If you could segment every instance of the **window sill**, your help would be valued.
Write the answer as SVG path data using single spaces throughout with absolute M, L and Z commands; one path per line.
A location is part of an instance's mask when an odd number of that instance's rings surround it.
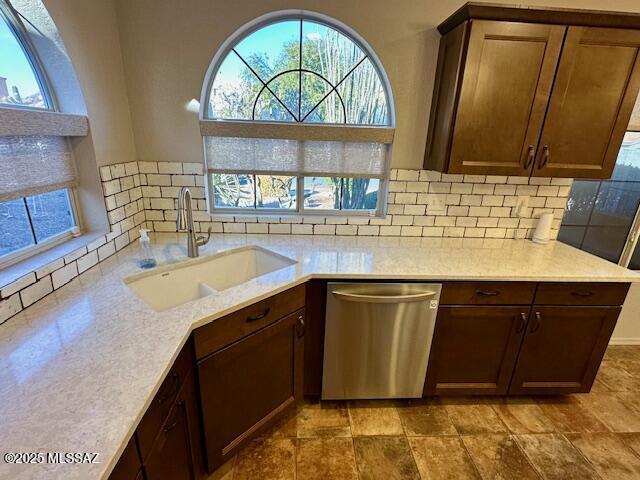
M 69 240 L 38 253 L 0 270 L 0 288 L 1 288 L 31 273 L 36 272 L 77 250 L 88 245 L 106 233 L 87 233 Z

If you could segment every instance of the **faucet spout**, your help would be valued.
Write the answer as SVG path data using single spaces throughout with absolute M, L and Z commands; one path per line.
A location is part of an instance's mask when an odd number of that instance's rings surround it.
M 194 228 L 190 189 L 185 186 L 181 188 L 178 198 L 178 215 L 176 223 L 177 229 L 179 231 L 187 231 L 187 243 L 188 257 L 193 258 L 199 256 L 199 247 L 205 245 L 210 240 L 211 232 L 211 226 L 209 227 L 207 237 L 197 236 Z

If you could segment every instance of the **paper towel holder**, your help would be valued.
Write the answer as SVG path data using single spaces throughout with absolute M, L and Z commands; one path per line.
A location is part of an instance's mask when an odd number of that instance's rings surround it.
M 532 242 L 539 244 L 546 244 L 550 239 L 550 233 L 554 217 L 554 213 L 547 213 L 549 212 L 541 214 L 532 238 Z

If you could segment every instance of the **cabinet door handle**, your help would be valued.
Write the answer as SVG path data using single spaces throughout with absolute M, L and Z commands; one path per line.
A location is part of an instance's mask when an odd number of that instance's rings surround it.
M 573 296 L 585 297 L 589 297 L 593 296 L 594 293 L 590 291 L 581 291 L 583 292 L 577 291 L 575 291 L 570 294 Z
M 542 317 L 540 312 L 535 312 L 535 320 L 531 327 L 529 331 L 530 333 L 534 333 L 539 330 L 541 321 L 541 317 Z
M 171 388 L 169 392 L 162 396 L 158 398 L 158 403 L 161 405 L 174 396 L 177 392 L 179 384 L 179 377 L 178 373 L 173 373 L 172 376 Z
M 529 145 L 528 147 L 528 151 L 526 159 L 524 168 L 527 170 L 529 169 L 534 161 L 535 157 L 535 149 L 534 145 Z
M 527 317 L 526 313 L 522 312 L 521 314 L 520 312 L 520 323 L 516 330 L 516 333 L 521 333 L 525 330 L 527 322 Z
M 541 169 L 545 167 L 548 162 L 550 154 L 549 147 L 549 145 L 544 145 L 543 148 L 543 152 L 542 159 L 538 166 L 538 169 Z
M 164 427 L 163 430 L 164 433 L 167 433 L 174 429 L 177 425 L 178 424 L 178 420 L 177 420 L 172 423 Z M 183 408 L 184 404 L 184 402 L 185 401 L 181 400 L 176 403 L 176 407 Z
M 305 334 L 306 327 L 304 319 L 302 315 L 301 314 L 298 318 L 298 325 L 297 334 L 298 338 L 302 338 Z
M 266 307 L 263 312 L 252 316 L 248 316 L 246 320 L 248 322 L 252 322 L 265 318 L 270 312 L 270 307 Z
M 484 296 L 496 296 L 500 294 L 500 292 L 498 291 L 477 290 L 476 290 L 476 294 Z

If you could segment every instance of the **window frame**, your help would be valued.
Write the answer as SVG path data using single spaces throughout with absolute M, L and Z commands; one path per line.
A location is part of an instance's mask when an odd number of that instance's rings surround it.
M 611 262 L 626 268 L 628 268 L 636 248 L 640 243 L 640 203 L 639 203 L 633 218 L 631 222 L 621 251 L 616 262 Z M 591 217 L 595 208 L 595 202 L 601 190 L 603 184 L 628 183 L 637 183 L 639 182 L 620 180 L 590 180 L 586 179 L 585 181 L 597 183 L 598 187 L 595 192 L 594 199 L 594 205 L 589 214 L 589 218 L 586 225 L 575 225 L 562 223 L 560 229 L 564 226 L 571 227 L 585 227 L 585 236 L 587 230 L 590 226 Z M 640 128 L 626 128 L 625 133 L 632 132 L 640 133 Z M 581 247 L 573 247 L 583 250 Z
M 77 202 L 75 189 L 69 187 L 65 187 L 58 190 L 66 190 L 73 220 L 74 225 L 70 228 L 46 239 L 44 241 L 35 243 L 6 254 L 0 256 L 0 269 L 5 268 L 65 242 L 76 236 L 73 231 L 79 227 L 79 220 L 76 206 Z M 29 213 L 29 222 L 33 233 L 33 227 L 31 216 Z M 17 197 L 23 200 L 27 197 Z M 36 242 L 35 235 L 34 236 L 34 242 Z
M 13 7 L 9 2 L 0 1 L 0 15 L 6 22 L 14 37 L 20 46 L 25 56 L 31 67 L 47 108 L 41 108 L 25 105 L 0 103 L 0 108 L 11 108 L 22 109 L 32 111 L 45 111 L 58 112 L 58 105 L 49 81 L 42 63 L 38 56 L 30 38 L 28 31 L 22 22 L 20 14 Z
M 47 108 L 41 108 L 25 105 L 0 103 L 0 110 L 20 110 L 49 115 L 51 113 L 60 115 L 59 106 L 49 79 L 47 75 L 42 62 L 37 54 L 29 33 L 22 21 L 22 16 L 10 3 L 0 0 L 0 21 L 5 21 L 22 50 L 31 67 Z M 81 221 L 79 211 L 76 187 L 63 187 L 66 191 L 73 221 L 73 227 L 37 243 L 34 235 L 34 244 L 16 250 L 0 257 L 0 270 L 33 257 L 43 252 L 68 241 L 80 233 L 75 230 L 81 228 Z M 33 230 L 32 220 L 29 216 L 30 225 Z M 17 197 L 23 199 L 27 197 Z
M 203 125 L 207 123 L 213 127 L 218 122 L 229 124 L 245 124 L 258 123 L 276 125 L 307 125 L 316 128 L 368 128 L 394 130 L 396 119 L 392 87 L 381 61 L 374 50 L 362 36 L 345 24 L 331 17 L 311 11 L 290 9 L 272 12 L 254 19 L 240 27 L 224 41 L 211 60 L 205 76 L 206 80 L 201 91 L 199 117 L 204 148 L 206 134 Z M 210 115 L 208 106 L 217 72 L 224 61 L 238 43 L 263 28 L 276 23 L 289 20 L 307 21 L 321 24 L 333 29 L 342 34 L 356 45 L 370 61 L 381 83 L 387 107 L 387 123 L 383 125 L 367 125 L 340 123 L 307 123 L 294 121 L 284 122 L 257 120 L 217 119 Z M 393 144 L 391 140 L 386 146 L 384 162 L 384 173 L 380 175 L 348 175 L 336 173 L 326 173 L 321 176 L 335 176 L 343 178 L 377 178 L 380 183 L 375 210 L 304 209 L 304 174 L 293 175 L 289 172 L 237 171 L 232 174 L 244 175 L 277 175 L 296 176 L 297 187 L 296 192 L 296 209 L 218 208 L 214 205 L 213 174 L 218 173 L 207 168 L 205 163 L 206 187 L 205 192 L 209 216 L 266 216 L 271 217 L 308 216 L 370 217 L 384 218 L 386 215 Z

